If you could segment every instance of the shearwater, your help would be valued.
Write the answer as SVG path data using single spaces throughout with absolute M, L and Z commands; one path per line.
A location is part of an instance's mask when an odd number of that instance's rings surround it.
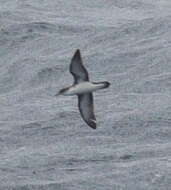
M 71 60 L 70 68 L 70 72 L 73 76 L 74 77 L 74 81 L 73 85 L 66 88 L 61 89 L 57 95 L 56 93 L 56 96 L 61 95 L 66 95 L 64 96 L 71 95 L 77 95 L 78 97 L 78 105 L 80 113 L 83 119 L 91 128 L 96 129 L 96 118 L 94 113 L 93 96 L 92 92 L 97 90 L 99 89 L 103 89 L 109 87 L 110 83 L 106 81 L 100 82 L 90 82 L 89 80 L 89 76 L 87 71 L 83 64 L 80 51 L 81 50 L 77 49 L 74 55 Z

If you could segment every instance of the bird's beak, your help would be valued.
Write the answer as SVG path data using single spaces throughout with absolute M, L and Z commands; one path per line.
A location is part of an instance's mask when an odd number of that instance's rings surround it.
M 58 93 L 54 95 L 56 96 L 56 97 L 60 95 L 60 93 Z

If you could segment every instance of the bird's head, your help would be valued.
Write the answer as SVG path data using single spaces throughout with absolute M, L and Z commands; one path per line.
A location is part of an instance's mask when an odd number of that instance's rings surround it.
M 65 95 L 69 88 L 67 87 L 68 88 L 64 88 L 59 91 L 55 96 L 64 95 Z

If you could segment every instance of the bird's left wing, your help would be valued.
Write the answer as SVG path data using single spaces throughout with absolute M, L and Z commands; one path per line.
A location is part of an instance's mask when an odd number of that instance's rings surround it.
M 84 120 L 91 128 L 96 129 L 96 119 L 94 113 L 93 98 L 93 97 L 92 93 L 84 93 L 86 94 L 82 94 L 78 95 L 78 104 L 79 110 L 81 114 L 81 115 Z

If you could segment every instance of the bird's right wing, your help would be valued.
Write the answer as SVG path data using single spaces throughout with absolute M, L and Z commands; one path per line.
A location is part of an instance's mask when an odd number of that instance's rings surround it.
M 77 84 L 80 82 L 87 81 L 89 81 L 89 78 L 88 73 L 86 69 L 83 65 L 81 56 L 79 48 L 75 53 L 71 60 L 70 69 L 70 71 L 74 78 L 74 83 Z
M 81 115 L 84 120 L 91 128 L 96 129 L 96 119 L 94 113 L 93 98 L 93 97 L 92 93 L 84 93 L 86 94 L 82 94 L 78 95 L 78 104 L 79 110 L 81 114 Z

